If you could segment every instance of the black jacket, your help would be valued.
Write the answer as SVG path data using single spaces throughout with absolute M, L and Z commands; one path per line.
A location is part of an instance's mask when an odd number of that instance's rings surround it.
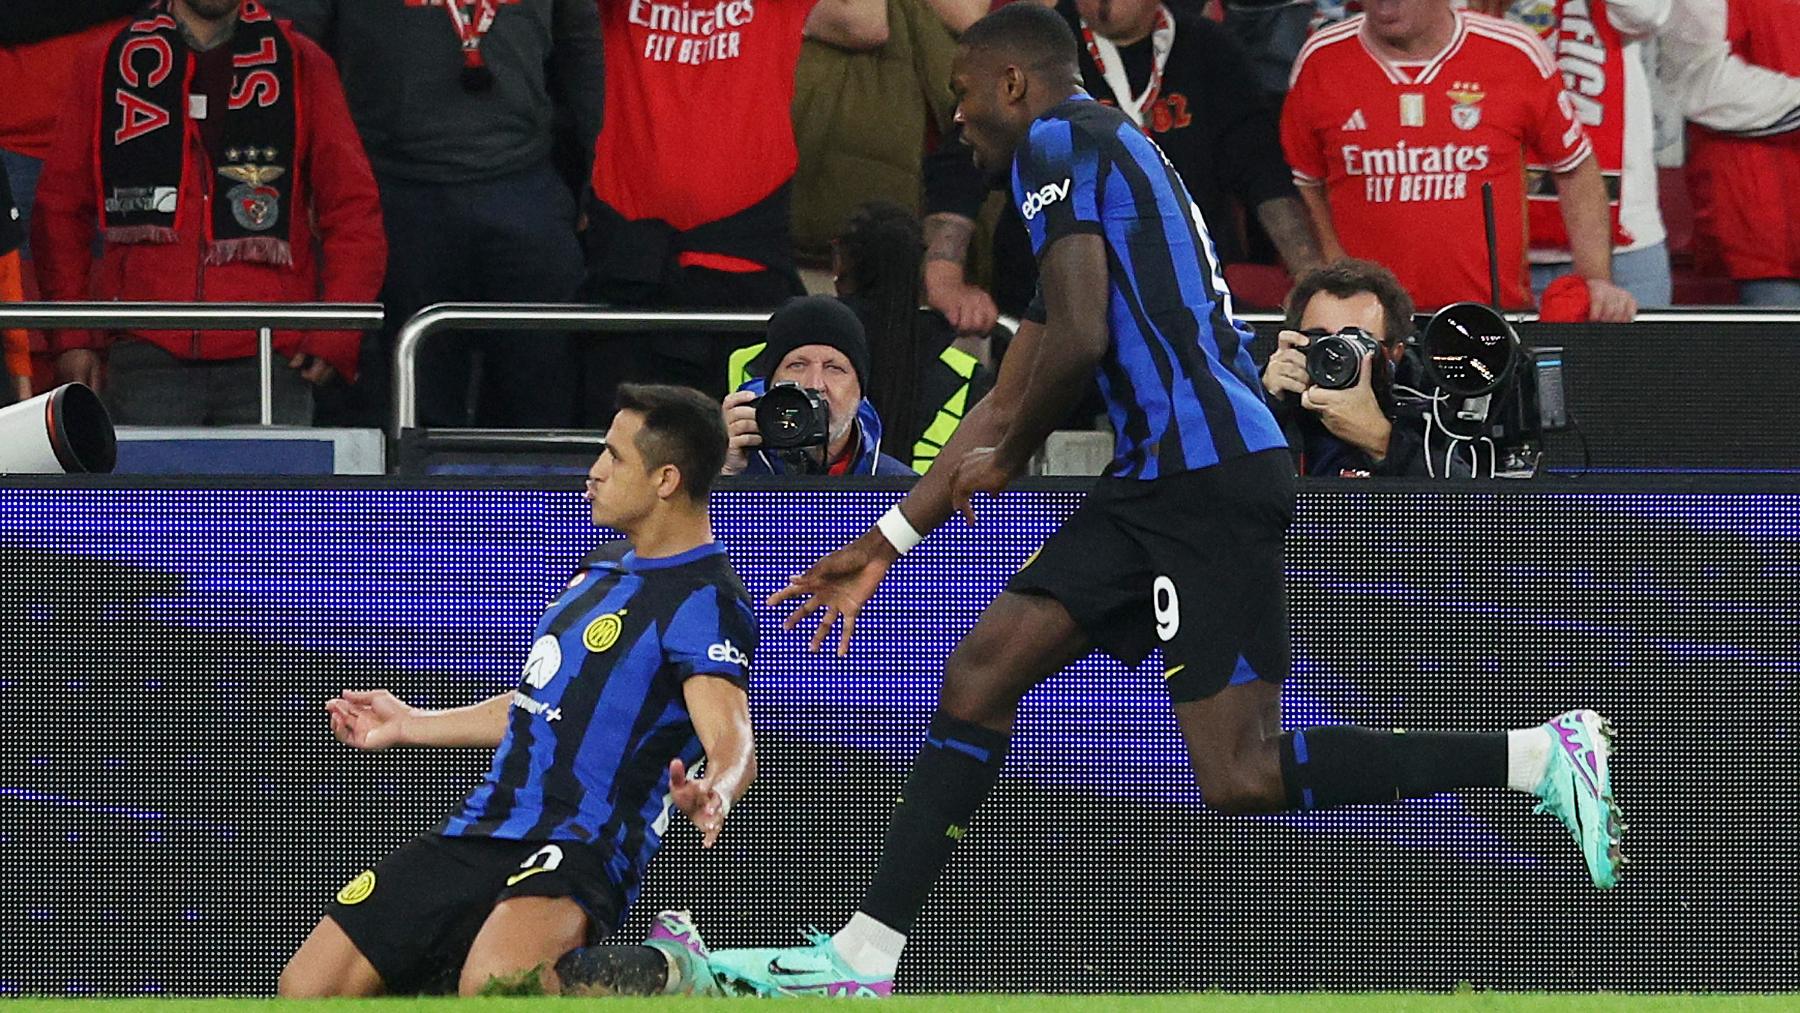
M 146 0 L 0 0 L 0 45 L 20 45 L 38 42 L 74 33 L 115 18 L 133 14 L 145 4 Z
M 1393 426 L 1387 456 L 1377 464 L 1365 452 L 1331 434 L 1317 414 L 1300 406 L 1298 394 L 1269 400 L 1297 459 L 1297 467 L 1302 474 L 1317 477 L 1357 477 L 1430 476 L 1434 466 L 1442 477 L 1444 441 L 1434 441 L 1437 459 L 1428 466 L 1425 454 L 1425 439 L 1431 402 L 1396 391 L 1384 412 Z M 1432 387 L 1415 352 L 1409 350 L 1394 370 L 1394 384 L 1430 394 Z M 1466 460 L 1451 460 L 1453 473 L 1466 476 L 1469 472 Z

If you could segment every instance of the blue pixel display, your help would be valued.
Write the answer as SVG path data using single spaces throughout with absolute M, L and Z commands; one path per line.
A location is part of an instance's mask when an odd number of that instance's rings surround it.
M 1003 781 L 931 902 L 901 973 L 902 988 L 952 991 L 1267 988 L 1785 988 L 1796 987 L 1796 673 L 1800 671 L 1800 495 L 1655 490 L 1581 493 L 1313 487 L 1304 492 L 1288 555 L 1296 667 L 1284 695 L 1284 723 L 1483 730 L 1528 725 L 1575 705 L 1602 709 L 1624 730 L 1615 778 L 1634 827 L 1632 879 L 1610 895 L 1595 894 L 1565 833 L 1521 796 L 1485 790 L 1334 813 L 1243 819 L 1206 811 L 1162 689 L 1157 657 L 1137 669 L 1092 656 L 1028 696 Z M 269 992 L 275 970 L 342 882 L 433 822 L 478 778 L 486 758 L 469 753 L 356 755 L 328 737 L 321 701 L 341 687 L 385 686 L 428 707 L 469 703 L 516 683 L 536 616 L 599 538 L 577 490 L 452 488 L 62 489 L 0 487 L 0 707 L 42 718 L 0 742 L 0 929 L 0 992 Z M 860 621 L 849 658 L 813 653 L 765 607 L 752 693 L 765 774 L 715 850 L 703 853 L 684 829 L 673 833 L 626 933 L 659 905 L 693 907 L 716 945 L 784 943 L 806 922 L 832 927 L 853 907 L 873 868 L 887 814 L 932 710 L 944 659 L 1006 580 L 1080 502 L 1079 490 L 1049 488 L 984 503 L 979 527 L 952 522 L 896 566 Z M 839 491 L 726 490 L 715 495 L 715 527 L 756 598 L 872 524 L 899 492 L 851 488 Z M 1154 940 L 1120 940 L 1120 926 L 1150 918 L 1165 928 Z M 165 940 L 159 947 L 122 946 L 120 932 Z

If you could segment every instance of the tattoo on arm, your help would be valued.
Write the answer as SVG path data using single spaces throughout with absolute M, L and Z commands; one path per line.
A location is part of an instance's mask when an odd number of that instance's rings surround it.
M 1323 263 L 1320 246 L 1314 235 L 1308 211 L 1298 198 L 1290 197 L 1277 197 L 1263 202 L 1256 207 L 1257 218 L 1270 237 L 1290 273 L 1297 276 Z
M 938 261 L 952 262 L 960 266 L 965 264 L 974 230 L 974 221 L 961 215 L 950 213 L 937 213 L 925 217 L 923 224 L 923 237 L 926 247 L 925 261 L 929 262 Z

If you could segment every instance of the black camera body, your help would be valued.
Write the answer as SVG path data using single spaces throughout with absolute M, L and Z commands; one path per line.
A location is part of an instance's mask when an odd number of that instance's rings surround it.
M 829 413 L 822 391 L 803 387 L 793 382 L 780 382 L 770 386 L 765 394 L 754 402 L 755 417 L 764 448 L 775 452 L 793 451 L 827 444 L 829 437 Z
M 1362 328 L 1348 327 L 1332 333 L 1316 327 L 1301 331 L 1311 339 L 1306 348 L 1306 369 L 1312 383 L 1326 389 L 1338 390 L 1352 388 L 1360 381 L 1361 361 L 1365 355 L 1375 354 L 1375 369 L 1384 369 L 1386 362 L 1380 342 Z

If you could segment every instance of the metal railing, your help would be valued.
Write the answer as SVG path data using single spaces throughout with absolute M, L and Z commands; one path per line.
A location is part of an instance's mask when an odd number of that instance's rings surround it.
M 380 304 L 330 304 L 73 302 L 69 303 L 0 303 L 0 328 L 93 328 L 151 330 L 257 330 L 262 425 L 273 424 L 274 330 L 367 330 L 382 327 L 385 312 Z M 446 303 L 425 308 L 401 327 L 395 349 L 393 436 L 418 428 L 417 358 L 421 344 L 442 331 L 474 329 L 508 331 L 548 330 L 613 333 L 651 333 L 673 331 L 756 333 L 765 329 L 770 312 L 663 312 L 558 304 Z M 1637 317 L 1639 323 L 1800 323 L 1800 313 L 1790 309 L 1712 308 L 1647 311 Z M 514 429 L 505 435 L 528 442 L 536 432 L 551 441 L 571 439 L 573 434 Z M 1248 312 L 1238 317 L 1253 325 L 1274 325 L 1283 319 L 1277 312 Z M 1535 313 L 1507 314 L 1516 323 L 1535 322 Z M 480 432 L 491 440 L 500 434 Z
M 430 306 L 409 320 L 400 331 L 395 351 L 394 402 L 394 437 L 418 427 L 417 355 L 420 345 L 431 335 L 449 330 L 552 330 L 590 332 L 621 332 L 702 331 L 756 333 L 765 330 L 771 312 L 653 312 L 553 304 L 483 304 L 453 303 Z
M 275 329 L 308 331 L 377 329 L 382 326 L 385 311 L 380 304 L 163 303 L 117 302 L 0 303 L 0 328 L 89 328 L 147 330 L 254 330 L 258 332 L 261 425 L 273 425 L 273 384 L 274 370 L 273 333 Z

